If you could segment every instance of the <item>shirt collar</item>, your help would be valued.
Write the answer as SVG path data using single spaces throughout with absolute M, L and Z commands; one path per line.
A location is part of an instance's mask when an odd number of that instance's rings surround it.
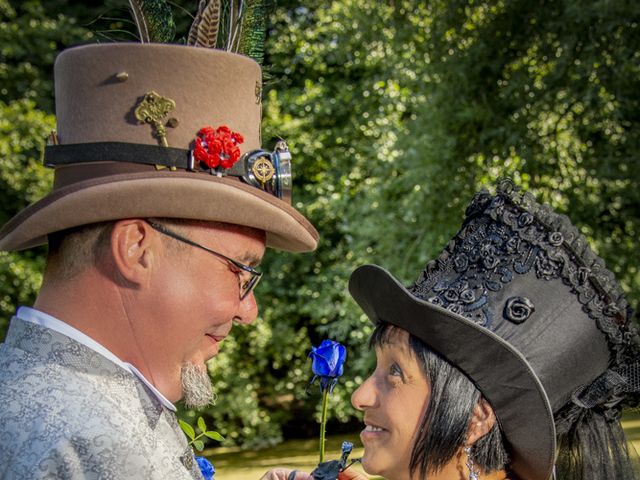
M 131 364 L 123 361 L 102 345 L 82 332 L 68 324 L 50 315 L 31 307 L 21 306 L 15 315 L 22 320 L 56 331 L 80 343 L 98 353 L 125 370 L 129 371 L 145 384 L 164 406 L 170 410 L 175 412 L 176 408 L 154 385 L 149 382 L 139 370 Z

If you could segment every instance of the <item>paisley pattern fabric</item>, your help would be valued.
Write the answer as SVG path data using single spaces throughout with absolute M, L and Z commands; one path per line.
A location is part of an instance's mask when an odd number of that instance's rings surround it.
M 175 414 L 166 408 L 135 376 L 94 351 L 62 334 L 13 317 L 5 342 L 0 347 L 0 478 L 5 479 L 203 479 L 184 435 L 179 428 Z

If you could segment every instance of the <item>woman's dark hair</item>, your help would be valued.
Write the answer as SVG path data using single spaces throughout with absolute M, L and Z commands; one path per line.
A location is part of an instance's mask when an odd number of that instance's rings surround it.
M 420 477 L 427 478 L 428 473 L 437 471 L 450 461 L 464 444 L 474 407 L 481 397 L 481 393 L 470 379 L 444 358 L 432 350 L 421 340 L 409 334 L 409 345 L 426 377 L 430 387 L 430 397 L 424 417 L 421 422 L 411 455 L 410 468 L 412 473 L 419 469 Z M 486 472 L 503 469 L 508 462 L 508 458 L 504 445 L 504 440 L 497 421 L 491 431 L 480 439 L 472 446 L 471 455 L 475 464 Z M 381 322 L 376 325 L 370 341 L 370 347 L 382 347 L 392 342 L 395 335 L 400 329 L 387 323 Z
M 598 480 L 602 479 L 633 480 L 640 478 L 638 460 L 630 458 L 627 440 L 621 425 L 617 418 L 607 418 L 607 415 L 592 409 L 581 408 L 572 403 L 570 403 L 555 414 L 558 448 L 558 456 L 556 462 L 556 479 L 561 480 Z

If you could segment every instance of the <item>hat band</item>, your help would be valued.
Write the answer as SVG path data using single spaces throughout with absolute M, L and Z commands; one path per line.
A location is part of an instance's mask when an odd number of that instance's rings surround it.
M 275 151 L 256 150 L 246 153 L 230 168 L 203 169 L 195 159 L 191 150 L 151 145 L 122 142 L 96 142 L 81 144 L 51 145 L 45 147 L 44 158 L 44 165 L 51 168 L 111 162 L 130 164 L 134 170 L 139 170 L 133 165 L 146 165 L 191 171 L 209 171 L 212 175 L 238 177 L 246 183 L 291 203 L 291 184 L 290 155 L 286 146 L 277 146 Z M 102 174 L 110 175 L 120 173 L 120 168 L 99 169 L 96 165 L 85 174 L 56 175 L 55 189 L 78 181 L 96 177 Z M 270 175 L 264 176 L 264 168 L 270 169 Z

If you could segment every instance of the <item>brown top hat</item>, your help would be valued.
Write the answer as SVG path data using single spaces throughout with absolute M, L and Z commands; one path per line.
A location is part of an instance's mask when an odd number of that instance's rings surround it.
M 349 292 L 372 321 L 383 321 L 399 326 L 419 338 L 466 374 L 476 385 L 491 404 L 509 445 L 511 470 L 522 480 L 547 480 L 551 477 L 556 453 L 556 433 L 564 433 L 579 416 L 573 413 L 591 410 L 613 422 L 617 421 L 622 407 L 636 404 L 640 398 L 640 337 L 630 318 L 631 312 L 616 279 L 567 218 L 536 202 L 531 195 L 521 193 L 509 179 L 499 183 L 495 196 L 483 191 L 477 194 L 468 208 L 463 225 L 438 258 L 429 262 L 413 286 L 407 289 L 383 268 L 373 265 L 360 266 L 350 277 Z
M 0 250 L 20 250 L 45 243 L 47 234 L 86 224 L 132 217 L 164 217 L 226 222 L 256 228 L 267 232 L 267 246 L 293 252 L 311 251 L 317 247 L 318 233 L 308 220 L 290 205 L 290 155 L 284 142 L 279 142 L 273 153 L 260 149 L 261 89 L 261 68 L 247 57 L 213 49 L 163 44 L 116 43 L 75 47 L 60 53 L 54 65 L 58 137 L 45 150 L 45 163 L 55 169 L 53 190 L 50 194 L 20 212 L 0 229 Z

